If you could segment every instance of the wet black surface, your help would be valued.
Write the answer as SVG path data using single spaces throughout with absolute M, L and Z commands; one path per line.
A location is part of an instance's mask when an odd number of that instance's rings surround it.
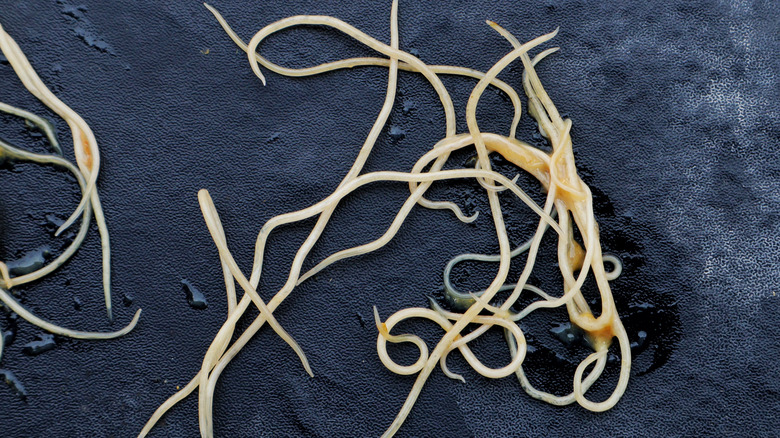
M 468 380 L 464 385 L 435 372 L 398 437 L 571 436 L 772 436 L 780 427 L 780 381 L 777 377 L 780 258 L 780 164 L 778 6 L 772 1 L 622 2 L 400 1 L 400 46 L 428 63 L 451 64 L 486 70 L 511 48 L 483 22 L 492 18 L 525 41 L 561 26 L 554 43 L 562 49 L 539 65 L 539 74 L 560 111 L 571 117 L 577 166 L 594 193 L 603 246 L 624 261 L 624 272 L 612 288 L 636 355 L 629 388 L 615 409 L 596 415 L 576 406 L 556 408 L 527 397 L 515 379 L 488 380 L 476 374 L 454 353 L 448 364 Z M 158 405 L 194 376 L 209 342 L 224 320 L 227 308 L 220 264 L 197 205 L 196 190 L 208 187 L 222 218 L 229 244 L 240 266 L 248 273 L 257 231 L 272 216 L 307 206 L 329 194 L 347 171 L 381 107 L 388 73 L 380 68 L 361 68 L 306 78 L 287 78 L 265 71 L 269 84 L 263 88 L 245 60 L 200 2 L 174 2 L 2 1 L 0 22 L 21 46 L 45 83 L 90 124 L 100 142 L 102 165 L 99 187 L 112 238 L 115 324 L 106 322 L 100 278 L 100 247 L 96 228 L 71 262 L 43 281 L 14 289 L 37 315 L 73 329 L 111 330 L 127 323 L 139 306 L 144 311 L 136 331 L 118 340 L 96 342 L 65 340 L 36 357 L 21 353 L 41 330 L 2 314 L 0 326 L 8 335 L 0 373 L 12 387 L 0 386 L 0 436 L 134 436 Z M 274 313 L 309 356 L 316 377 L 309 378 L 288 346 L 264 328 L 224 373 L 216 392 L 215 431 L 218 436 L 378 436 L 390 424 L 414 380 L 388 372 L 376 358 L 372 306 L 376 304 L 383 318 L 406 306 L 427 306 L 427 297 L 438 295 L 445 262 L 460 252 L 494 252 L 497 248 L 486 206 L 472 184 L 436 186 L 430 197 L 457 201 L 467 213 L 483 212 L 474 225 L 461 224 L 448 212 L 415 210 L 393 243 L 377 253 L 334 265 L 297 289 Z M 69 238 L 53 239 L 52 229 L 77 205 L 80 193 L 71 174 L 22 162 L 0 168 L 0 260 L 11 261 L 48 244 L 57 253 Z M 434 93 L 419 76 L 401 73 L 397 102 L 366 169 L 406 170 L 443 135 L 444 117 Z M 389 2 L 279 1 L 250 5 L 235 0 L 214 3 L 245 40 L 265 25 L 292 14 L 324 14 L 338 17 L 383 41 L 389 41 Z M 379 236 L 408 192 L 403 184 L 380 184 L 346 198 L 304 269 L 331 253 Z M 543 388 L 565 391 L 577 362 L 586 354 L 575 332 L 565 331 L 565 315 L 552 313 L 523 321 L 533 350 L 528 357 L 529 378 Z M 299 66 L 372 53 L 338 33 L 310 26 L 270 38 L 260 49 L 283 66 Z M 270 240 L 260 293 L 267 301 L 283 283 L 289 262 L 313 222 L 282 227 Z M 73 158 L 67 126 L 27 93 L 0 57 L 0 100 L 46 115 L 54 121 L 67 157 Z M 190 438 L 198 434 L 195 397 L 173 408 L 152 435 Z M 508 132 L 512 107 L 500 93 L 487 92 L 477 112 L 483 131 Z M 0 136 L 34 151 L 47 151 L 45 140 L 11 117 L 0 116 Z M 522 243 L 533 228 L 528 210 L 505 196 L 507 225 L 513 244 Z M 474 342 L 476 354 L 488 364 L 503 365 L 509 359 L 503 339 L 496 332 Z M 459 132 L 466 129 L 463 114 L 473 80 L 444 78 L 457 106 Z M 459 286 L 479 288 L 495 267 L 473 264 L 452 273 Z M 186 278 L 208 299 L 208 309 L 195 311 L 183 297 L 181 279 Z M 403 326 L 433 343 L 442 333 L 428 324 Z M 544 148 L 526 114 L 517 136 Z M 555 291 L 554 267 L 540 270 L 531 280 Z M 607 394 L 617 378 L 614 362 L 594 394 Z M 514 64 L 500 77 L 519 89 L 522 68 Z M 399 349 L 392 357 L 414 359 L 412 350 Z M 497 160 L 497 167 L 513 177 L 511 168 Z M 452 158 L 459 166 L 470 158 L 464 154 Z

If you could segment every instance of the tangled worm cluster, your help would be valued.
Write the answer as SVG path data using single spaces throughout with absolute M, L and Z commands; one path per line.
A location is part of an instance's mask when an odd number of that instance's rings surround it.
M 401 309 L 382 322 L 375 308 L 378 331 L 377 348 L 381 362 L 390 370 L 401 375 L 418 375 L 403 407 L 383 436 L 392 436 L 400 428 L 437 363 L 450 378 L 462 378 L 447 368 L 446 357 L 456 348 L 477 372 L 492 379 L 516 374 L 523 388 L 532 396 L 559 406 L 575 402 L 592 411 L 609 410 L 619 399 L 627 386 L 631 359 L 628 339 L 615 308 L 608 281 L 619 274 L 619 261 L 611 258 L 612 271 L 605 270 L 590 190 L 576 172 L 570 134 L 571 121 L 560 116 L 533 69 L 535 64 L 557 49 L 548 49 L 531 58 L 528 52 L 553 38 L 557 31 L 522 44 L 495 23 L 487 22 L 513 45 L 513 49 L 485 73 L 462 67 L 427 65 L 414 56 L 398 49 L 397 1 L 393 2 L 390 22 L 391 38 L 389 46 L 336 18 L 324 16 L 293 16 L 263 27 L 246 45 L 232 30 L 215 9 L 206 5 L 235 43 L 247 53 L 252 70 L 266 84 L 260 66 L 285 76 L 305 76 L 361 66 L 379 66 L 389 69 L 385 102 L 353 165 L 333 194 L 310 207 L 271 218 L 261 229 L 257 237 L 253 267 L 249 279 L 241 272 L 230 252 L 216 209 L 206 189 L 197 194 L 205 221 L 218 249 L 227 289 L 228 317 L 204 355 L 201 370 L 187 386 L 160 406 L 139 435 L 144 437 L 167 410 L 196 389 L 199 393 L 199 424 L 202 437 L 213 436 L 212 409 L 216 382 L 227 365 L 266 322 L 292 347 L 310 376 L 312 372 L 302 350 L 275 318 L 272 311 L 301 283 L 336 261 L 378 250 L 393 238 L 415 205 L 433 209 L 451 209 L 461 221 L 470 221 L 454 203 L 429 200 L 423 197 L 433 182 L 457 179 L 475 179 L 479 181 L 489 202 L 499 247 L 499 255 L 478 257 L 499 262 L 498 272 L 488 287 L 479 294 L 461 294 L 451 286 L 448 276 L 453 264 L 474 255 L 459 256 L 448 265 L 445 280 L 453 312 L 434 307 Z M 419 159 L 410 172 L 382 171 L 360 174 L 394 104 L 399 70 L 420 73 L 432 85 L 442 104 L 446 120 L 445 137 Z M 571 394 L 558 396 L 535 389 L 522 370 L 527 345 L 518 321 L 534 311 L 565 306 L 571 322 L 585 332 L 593 351 L 576 369 Z M 364 185 L 378 181 L 408 182 L 411 193 L 381 239 L 332 254 L 304 274 L 301 266 L 343 198 Z M 381 58 L 351 58 L 302 69 L 282 68 L 257 54 L 257 46 L 271 34 L 298 25 L 319 25 L 336 29 L 385 56 Z M 318 217 L 311 233 L 297 251 L 284 286 L 266 304 L 257 293 L 267 239 L 276 226 Z M 512 254 L 497 193 L 508 189 L 541 218 L 531 240 L 513 253 L 527 251 L 527 261 L 520 277 L 510 284 L 507 280 Z M 524 65 L 523 88 L 528 98 L 529 114 L 537 121 L 540 133 L 552 143 L 551 154 L 514 138 L 521 113 L 521 101 L 513 88 L 495 77 L 518 57 Z M 482 94 L 491 84 L 509 95 L 515 110 L 509 136 L 480 131 L 475 112 Z M 558 259 L 564 290 L 558 295 L 549 294 L 527 283 L 535 262 L 542 238 L 550 228 L 558 235 Z M 503 328 L 512 358 L 509 364 L 497 369 L 484 366 L 469 349 L 469 343 L 494 326 Z M 454 107 L 449 94 L 438 76 L 443 74 L 469 77 L 479 80 L 468 101 L 466 112 L 468 133 L 457 134 Z M 548 194 L 543 206 L 538 205 L 513 181 L 491 170 L 489 153 L 496 153 L 537 179 Z M 593 402 L 584 395 L 605 369 L 608 350 L 615 336 L 619 342 L 621 358 L 620 376 L 612 395 L 602 402 Z M 432 352 L 416 334 L 391 334 L 397 323 L 412 318 L 429 319 L 446 331 Z M 399 365 L 388 356 L 387 343 L 412 342 L 419 349 L 419 359 L 410 366 Z M 474 169 L 442 170 L 451 152 L 473 147 L 479 158 Z M 591 274 L 599 288 L 601 308 L 596 318 L 581 291 L 585 279 Z M 252 324 L 230 345 L 237 321 L 252 303 L 261 311 Z M 517 314 L 510 311 L 523 291 L 530 291 L 539 297 Z M 510 289 L 512 294 L 499 305 L 493 299 L 499 291 Z M 236 281 L 244 292 L 240 302 L 236 295 Z M 575 239 L 575 227 L 582 239 L 582 244 Z
M 75 238 L 61 254 L 49 263 L 31 272 L 15 274 L 0 260 L 0 302 L 28 322 L 54 334 L 79 339 L 107 339 L 119 337 L 131 331 L 137 323 L 141 310 L 137 311 L 129 325 L 119 331 L 102 333 L 78 331 L 60 327 L 38 317 L 22 306 L 10 292 L 11 288 L 38 280 L 58 269 L 77 251 L 88 233 L 90 222 L 94 216 L 101 237 L 104 297 L 109 320 L 113 319 L 111 301 L 110 274 L 110 248 L 108 232 L 96 186 L 99 167 L 99 152 L 94 134 L 82 118 L 53 94 L 43 83 L 16 42 L 0 27 L 0 49 L 27 90 L 67 122 L 73 137 L 77 166 L 64 158 L 53 127 L 50 122 L 32 113 L 1 102 L 0 111 L 22 118 L 43 132 L 54 152 L 50 154 L 33 153 L 0 140 L 0 161 L 30 162 L 62 168 L 74 175 L 82 192 L 81 201 L 69 218 L 60 226 L 55 235 L 59 235 L 81 217 L 81 226 Z M 4 337 L 0 332 L 0 360 L 3 352 Z

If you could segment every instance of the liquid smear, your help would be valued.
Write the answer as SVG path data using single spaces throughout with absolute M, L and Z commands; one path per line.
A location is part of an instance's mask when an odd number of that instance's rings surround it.
M 69 2 L 65 0 L 57 0 L 62 7 L 61 12 L 73 26 L 72 30 L 81 40 L 89 46 L 94 48 L 102 52 L 112 55 L 117 55 L 112 46 L 102 39 L 91 22 L 86 16 L 87 11 L 87 7 L 83 5 L 73 5 Z
M 12 390 L 17 396 L 23 400 L 26 400 L 28 394 L 26 390 L 21 382 L 14 374 L 14 373 L 8 370 L 0 369 L 0 377 Z
M 35 356 L 54 349 L 57 345 L 53 334 L 39 334 L 36 340 L 28 343 L 24 345 L 22 350 L 23 354 L 30 356 Z
M 45 246 L 26 253 L 18 259 L 6 262 L 7 267 L 11 276 L 14 277 L 25 275 L 42 268 L 50 257 L 52 252 L 50 247 Z
M 398 142 L 404 139 L 406 135 L 406 132 L 401 128 L 397 126 L 394 125 L 390 127 L 389 131 L 389 135 L 392 141 L 397 143 Z
M 184 278 L 181 282 L 184 292 L 185 290 L 187 300 L 189 305 L 194 309 L 203 310 L 207 308 L 208 304 L 206 299 L 202 292 L 193 285 L 192 283 L 185 279 Z

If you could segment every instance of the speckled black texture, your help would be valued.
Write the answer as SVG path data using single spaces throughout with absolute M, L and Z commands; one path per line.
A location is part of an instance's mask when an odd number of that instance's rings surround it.
M 640 347 L 629 388 L 610 412 L 595 415 L 577 406 L 558 408 L 530 399 L 513 378 L 487 381 L 453 357 L 449 366 L 464 373 L 466 385 L 435 372 L 398 437 L 595 436 L 773 436 L 780 428 L 780 380 L 777 376 L 780 260 L 780 125 L 779 47 L 780 7 L 774 1 L 458 1 L 400 1 L 400 46 L 428 62 L 487 69 L 511 48 L 483 22 L 492 18 L 526 41 L 561 26 L 554 43 L 562 49 L 537 68 L 557 107 L 572 119 L 575 154 L 583 176 L 594 189 L 605 248 L 623 257 L 627 270 L 613 290 L 632 337 L 645 330 L 650 347 Z M 144 311 L 136 331 L 123 338 L 103 343 L 57 339 L 57 348 L 35 357 L 21 351 L 41 330 L 0 316 L 0 328 L 19 327 L 1 362 L 27 388 L 27 399 L 0 385 L 0 436 L 133 437 L 158 405 L 195 374 L 204 351 L 226 314 L 221 270 L 197 204 L 197 189 L 210 189 L 238 263 L 248 271 L 256 232 L 272 216 L 308 205 L 331 192 L 347 170 L 382 105 L 387 72 L 367 67 L 309 78 L 285 78 L 268 72 L 264 88 L 245 60 L 200 2 L 108 2 L 93 0 L 1 0 L 0 22 L 23 48 L 45 83 L 91 125 L 100 143 L 102 164 L 99 186 L 112 237 L 116 324 L 106 323 L 100 286 L 99 243 L 95 229 L 74 259 L 49 279 L 18 289 L 26 305 L 40 315 L 67 327 L 106 330 L 125 324 L 138 306 Z M 377 305 L 383 317 L 407 306 L 426 306 L 426 296 L 437 294 L 445 261 L 462 251 L 496 251 L 491 223 L 485 213 L 473 226 L 458 223 L 449 212 L 416 210 L 393 243 L 377 253 L 333 266 L 296 291 L 275 313 L 307 353 L 316 376 L 309 379 L 289 348 L 267 328 L 233 361 L 218 385 L 214 426 L 218 436 L 378 436 L 390 424 L 414 380 L 389 373 L 376 358 L 371 305 Z M 72 177 L 56 170 L 21 164 L 0 170 L 0 259 L 8 260 L 52 242 L 46 214 L 68 214 L 80 196 Z M 443 114 L 430 87 L 416 75 L 400 74 L 398 102 L 366 168 L 405 170 L 443 134 Z M 387 42 L 390 1 L 214 1 L 244 39 L 276 19 L 298 14 L 332 14 Z M 345 200 L 311 260 L 379 235 L 407 193 L 404 184 L 373 185 Z M 371 53 L 336 32 L 310 27 L 268 39 L 262 50 L 283 65 L 296 66 Z M 271 239 L 260 292 L 267 300 L 284 281 L 285 267 L 312 222 L 285 227 Z M 196 399 L 191 397 L 171 411 L 153 432 L 156 437 L 197 436 Z M 487 92 L 478 112 L 484 130 L 506 133 L 511 117 L 511 106 L 495 92 Z M 22 88 L 7 63 L 0 62 L 0 100 L 45 114 L 42 106 Z M 0 136 L 37 150 L 44 148 L 15 119 L 0 115 Z M 459 201 L 468 211 L 487 209 L 468 183 L 433 192 Z M 531 216 L 518 203 L 505 203 L 512 240 L 521 242 Z M 556 388 L 569 383 L 571 366 L 544 362 L 534 376 Z M 477 354 L 496 366 L 507 360 L 502 339 L 497 334 L 476 343 Z M 465 130 L 463 111 L 474 81 L 445 78 L 457 105 L 459 130 Z M 184 278 L 208 296 L 208 310 L 192 310 L 180 288 Z M 556 345 L 546 321 L 532 335 L 542 344 Z M 514 64 L 501 77 L 519 89 L 521 68 Z M 433 342 L 441 333 L 428 325 L 410 326 Z M 67 155 L 72 157 L 66 124 L 55 118 Z M 531 140 L 534 127 L 527 116 L 519 135 Z M 404 131 L 404 138 L 390 139 L 390 125 Z M 134 298 L 130 308 L 120 305 L 125 294 Z M 480 283 L 462 272 L 458 281 Z

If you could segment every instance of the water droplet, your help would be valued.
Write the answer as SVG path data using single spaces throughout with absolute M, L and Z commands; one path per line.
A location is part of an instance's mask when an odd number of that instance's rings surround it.
M 88 46 L 93 47 L 97 49 L 102 52 L 108 53 L 113 55 L 115 53 L 112 47 L 98 36 L 94 33 L 80 26 L 79 26 L 74 29 L 74 31 L 78 37 L 79 36 Z
M 42 223 L 43 227 L 50 233 L 53 238 L 54 235 L 59 228 L 65 221 L 65 219 L 59 215 L 54 213 L 50 213 L 45 215 L 45 219 Z
M 63 69 L 62 64 L 58 63 L 54 63 L 51 68 L 51 71 L 56 74 L 60 73 Z
M 573 327 L 569 321 L 564 323 L 557 323 L 554 327 L 550 329 L 550 332 L 565 345 L 569 347 L 582 343 L 584 340 L 582 331 L 578 327 Z
M 415 57 L 419 58 L 420 54 L 418 49 L 414 48 L 410 48 L 408 52 L 410 54 Z
M 7 370 L 0 369 L 0 375 L 8 386 L 12 389 L 17 396 L 24 400 L 27 397 L 27 393 L 22 383 L 11 371 Z
M 47 260 L 51 254 L 51 249 L 47 245 L 38 249 L 29 252 L 17 260 L 6 262 L 9 272 L 11 276 L 19 276 L 31 273 L 43 267 Z
M 125 307 L 129 307 L 133 304 L 134 300 L 134 298 L 132 295 L 124 294 L 122 302 Z
M 268 138 L 267 142 L 269 143 L 279 139 L 281 136 L 281 132 L 277 132 L 279 131 L 272 133 L 272 135 Z
M 414 110 L 416 107 L 416 103 L 411 100 L 407 99 L 403 101 L 403 114 L 405 115 L 409 115 L 413 109 Z
M 474 168 L 477 163 L 479 159 L 477 155 L 473 155 L 465 161 L 463 166 L 467 168 Z
M 188 303 L 192 308 L 200 310 L 206 309 L 208 306 L 207 301 L 204 295 L 193 285 L 187 280 L 183 279 L 181 283 L 186 294 Z
M 83 13 L 87 11 L 87 6 L 83 5 L 72 6 L 61 1 L 57 3 L 63 4 L 62 13 L 67 16 L 69 16 L 78 20 L 84 18 L 84 14 Z
M 73 305 L 75 310 L 80 311 L 82 308 L 82 302 L 79 298 L 74 296 L 73 299 Z
M 8 318 L 9 324 L 7 329 L 2 330 L 3 342 L 6 347 L 10 346 L 14 341 L 16 337 L 17 327 L 16 318 Z M 14 316 L 17 314 L 13 314 Z
M 644 346 L 645 342 L 647 339 L 647 333 L 642 330 L 637 333 L 637 340 L 633 342 L 631 342 L 630 347 L 633 349 L 638 349 Z
M 395 125 L 391 125 L 390 128 L 389 134 L 393 142 L 398 142 L 406 137 L 406 133 L 404 130 L 399 127 Z
M 38 355 L 47 351 L 53 350 L 56 346 L 56 342 L 52 334 L 44 333 L 46 334 L 39 334 L 37 337 L 38 339 L 29 343 L 24 346 L 22 350 L 23 354 L 31 356 Z

